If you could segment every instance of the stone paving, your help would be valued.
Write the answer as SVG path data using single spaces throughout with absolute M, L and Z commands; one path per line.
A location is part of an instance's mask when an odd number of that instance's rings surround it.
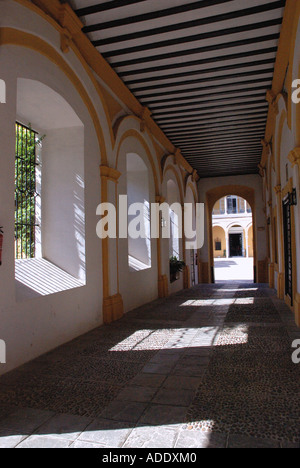
M 103 326 L 39 358 L 0 378 L 0 447 L 16 448 L 141 448 L 300 448 L 300 365 L 292 364 L 292 342 L 300 336 L 290 311 L 265 285 L 236 283 L 200 286 L 165 299 L 156 301 L 127 314 L 123 319 L 109 326 Z
M 216 283 L 222 283 L 230 281 L 242 280 L 249 283 L 253 281 L 253 258 L 234 257 L 232 258 L 227 258 L 215 259 L 214 263 L 215 269 L 215 279 Z

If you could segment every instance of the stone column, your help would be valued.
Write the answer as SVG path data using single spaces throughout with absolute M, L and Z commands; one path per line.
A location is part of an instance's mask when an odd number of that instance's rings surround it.
M 162 273 L 162 214 L 163 213 L 159 212 L 159 237 L 157 240 L 157 254 L 158 276 L 158 294 L 159 298 L 161 298 L 168 297 L 169 293 L 168 286 L 168 279 L 167 275 Z M 164 203 L 165 202 L 165 198 L 161 196 L 156 196 L 156 202 L 160 205 Z
M 270 263 L 272 264 L 269 264 L 269 285 L 271 289 L 274 289 L 275 285 L 274 277 L 275 267 L 274 263 Z
M 229 233 L 226 229 L 225 233 L 226 243 L 226 258 L 228 259 L 230 255 L 230 244 L 229 237 Z
M 185 231 L 184 226 L 185 228 L 185 216 L 184 203 L 182 206 L 182 227 L 183 231 L 182 236 L 182 240 L 183 258 L 186 265 L 185 266 L 183 272 L 183 285 L 184 289 L 189 289 L 190 287 L 190 269 L 188 265 L 187 264 L 186 243 Z
M 249 258 L 249 241 L 248 232 L 245 228 L 245 234 L 246 250 L 246 257 Z

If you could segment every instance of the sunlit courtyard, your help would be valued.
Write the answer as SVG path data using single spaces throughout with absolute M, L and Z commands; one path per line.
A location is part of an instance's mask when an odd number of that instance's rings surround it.
M 233 257 L 235 258 L 221 259 L 215 259 L 215 282 L 234 281 L 242 281 L 253 282 L 253 258 Z

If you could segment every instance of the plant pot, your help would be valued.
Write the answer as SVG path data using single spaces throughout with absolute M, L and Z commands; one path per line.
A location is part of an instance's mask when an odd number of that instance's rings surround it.
M 170 276 L 170 282 L 173 283 L 178 280 L 180 279 L 180 273 L 178 272 L 172 273 L 171 271 Z

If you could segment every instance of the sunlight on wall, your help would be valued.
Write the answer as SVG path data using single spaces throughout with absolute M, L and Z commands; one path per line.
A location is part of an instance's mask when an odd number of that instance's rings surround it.
M 128 218 L 129 228 L 134 225 L 137 233 L 136 239 L 129 235 L 128 242 L 128 262 L 130 271 L 141 271 L 151 268 L 151 233 L 150 210 L 149 177 L 148 170 L 144 162 L 137 154 L 129 153 L 127 156 L 127 188 L 129 215 Z M 142 204 L 144 209 L 140 213 L 135 211 L 135 204 Z
M 179 218 L 177 214 L 172 210 L 170 210 L 170 218 L 171 224 L 170 222 L 171 232 L 170 253 L 170 257 L 175 257 L 180 258 L 180 254 L 179 233 Z

